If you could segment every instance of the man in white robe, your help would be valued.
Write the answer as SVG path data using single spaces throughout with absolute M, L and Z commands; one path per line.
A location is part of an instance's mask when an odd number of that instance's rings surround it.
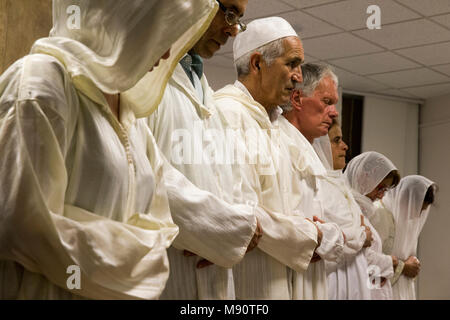
M 218 8 L 216 2 L 208 0 L 143 1 L 135 0 L 135 5 L 130 5 L 130 1 L 82 0 L 76 2 L 80 9 L 80 29 L 72 28 L 67 22 L 67 9 L 73 1 L 59 0 L 53 3 L 54 25 L 50 37 L 38 40 L 32 48 L 32 54 L 16 62 L 0 77 L 0 141 L 4 155 L 0 159 L 0 222 L 0 297 L 11 299 L 157 299 L 162 292 L 169 274 L 169 268 L 166 250 L 174 240 L 181 247 L 192 242 L 188 235 L 179 232 L 171 217 L 171 210 L 179 216 L 195 214 L 206 216 L 212 208 L 222 205 L 223 201 L 197 188 L 169 164 L 161 154 L 144 120 L 135 118 L 147 116 L 156 106 L 166 83 L 162 80 L 154 84 L 152 102 L 144 108 L 126 103 L 113 106 L 106 97 L 113 97 L 118 102 L 118 94 L 132 87 L 171 49 L 172 56 L 153 71 L 163 79 L 171 76 L 173 59 L 186 53 L 190 43 L 197 41 L 206 29 Z M 207 258 L 214 258 L 226 265 L 243 257 L 246 247 L 240 248 L 243 238 L 224 235 L 204 244 L 213 253 Z M 180 197 L 179 206 L 169 209 L 167 192 Z M 223 244 L 225 251 L 217 253 L 213 250 Z M 242 237 L 251 238 L 251 233 L 243 232 Z M 215 223 L 229 223 L 225 217 Z
M 317 262 L 322 255 L 337 256 L 342 248 L 343 236 L 336 225 L 316 223 L 306 218 L 302 210 L 309 204 L 320 216 L 320 209 L 310 197 L 303 184 L 298 182 L 290 157 L 289 146 L 278 126 L 276 119 L 279 105 L 287 103 L 295 84 L 302 80 L 300 66 L 304 58 L 302 44 L 296 33 L 286 20 L 276 17 L 253 20 L 247 27 L 247 31 L 238 35 L 234 43 L 234 58 L 238 73 L 239 80 L 217 92 L 214 96 L 217 102 L 219 111 L 227 128 L 234 129 L 245 152 L 245 157 L 236 160 L 235 165 L 240 168 L 241 178 L 250 182 L 250 190 L 244 190 L 246 197 L 253 199 L 265 210 L 265 215 L 259 216 L 264 233 L 257 249 L 246 255 L 242 262 L 233 268 L 237 297 L 243 299 L 290 299 L 317 298 L 326 299 L 326 278 L 307 277 L 301 290 L 293 287 L 292 270 L 299 274 L 304 274 L 312 262 Z
M 213 91 L 209 86 L 206 77 L 203 73 L 202 58 L 209 58 L 226 43 L 230 36 L 234 37 L 243 27 L 239 19 L 244 15 L 248 0 L 222 0 L 220 8 L 206 32 L 187 54 L 181 60 L 175 68 L 174 73 L 169 81 L 158 109 L 148 119 L 149 126 L 161 151 L 174 167 L 182 173 L 194 184 L 200 188 L 209 191 L 226 202 L 223 207 L 218 206 L 209 212 L 210 217 L 201 217 L 194 213 L 186 219 L 180 220 L 173 216 L 175 221 L 182 231 L 187 230 L 206 243 L 210 240 L 204 230 L 206 225 L 216 230 L 217 234 L 224 233 L 239 235 L 244 239 L 242 247 L 248 246 L 251 238 L 249 231 L 256 231 L 257 222 L 254 213 L 254 207 L 244 204 L 234 205 L 236 193 L 240 193 L 239 186 L 234 186 L 231 166 L 217 157 L 222 147 L 220 136 L 224 131 L 212 97 Z M 188 251 L 171 247 L 168 252 L 171 269 L 167 286 L 160 299 L 181 299 L 185 300 L 202 299 L 235 299 L 231 269 L 224 268 L 215 258 L 210 260 L 213 265 L 208 266 L 207 261 L 203 260 L 204 254 L 201 247 L 193 243 L 190 251 L 195 252 L 197 256 L 188 256 Z M 138 104 L 144 93 L 151 94 L 152 73 L 149 73 L 137 86 L 127 93 L 127 98 Z M 216 216 L 225 216 L 234 223 L 212 225 Z M 169 205 L 173 206 L 178 199 L 169 198 Z M 222 250 L 222 245 L 215 248 L 219 254 Z M 247 238 L 242 237 L 247 233 Z
M 327 134 L 333 120 L 338 116 L 335 106 L 338 101 L 338 79 L 329 66 L 309 63 L 302 66 L 303 83 L 299 84 L 299 89 L 294 91 L 289 105 L 282 108 L 286 111 L 280 119 L 284 130 L 296 141 L 296 145 L 302 153 L 309 154 L 310 161 L 323 163 L 324 169 L 317 176 L 317 196 L 323 208 L 323 215 L 322 219 L 337 223 L 346 236 L 346 242 L 344 248 L 344 257 L 339 261 L 326 260 L 325 264 L 328 282 L 328 297 L 333 300 L 364 299 L 370 299 L 370 293 L 366 283 L 366 277 L 367 263 L 362 250 L 364 243 L 367 247 L 371 241 L 365 244 L 366 236 L 366 229 L 361 224 L 361 212 L 343 178 L 341 170 L 333 171 L 333 160 L 331 156 L 331 146 L 328 139 L 328 134 L 324 137 L 326 141 L 315 141 L 325 134 Z M 318 155 L 328 155 L 322 160 Z M 316 153 L 317 148 L 322 152 Z

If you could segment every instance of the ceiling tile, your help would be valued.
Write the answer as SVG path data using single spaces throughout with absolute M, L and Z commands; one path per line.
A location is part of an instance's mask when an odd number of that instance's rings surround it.
M 405 91 L 397 89 L 389 89 L 387 90 L 376 91 L 375 93 L 383 95 L 385 95 L 397 97 L 412 98 L 414 99 L 421 98 Z
M 342 33 L 333 35 L 320 37 L 311 39 L 307 39 L 303 41 L 305 53 L 312 55 L 320 59 L 326 59 L 341 58 L 350 56 L 383 51 L 383 49 L 364 40 L 358 38 L 348 33 Z
M 430 18 L 433 20 L 449 28 L 450 28 L 450 14 L 445 14 L 447 15 L 442 15 Z
M 389 49 L 396 49 L 433 43 L 446 41 L 450 40 L 450 30 L 440 26 L 433 22 L 423 19 L 405 22 L 384 26 L 378 30 L 366 30 L 356 31 L 353 33 L 385 47 Z
M 372 92 L 378 90 L 389 89 L 387 86 L 361 76 L 359 76 L 339 68 L 335 68 L 335 71 L 339 79 L 339 85 L 343 87 L 344 91 L 347 90 L 351 90 L 367 92 Z
M 303 39 L 318 36 L 334 33 L 338 33 L 342 30 L 302 12 L 297 10 L 292 12 L 281 15 L 280 16 L 286 19 L 294 28 L 300 36 Z
M 428 66 L 442 64 L 450 63 L 450 42 L 443 43 L 418 47 L 406 49 L 396 50 L 395 52 L 412 59 L 418 62 Z
M 379 5 L 381 12 L 381 23 L 384 24 L 403 21 L 418 18 L 420 18 L 420 15 L 390 0 L 347 0 L 308 9 L 305 9 L 304 11 L 331 23 L 346 30 L 352 30 L 366 28 L 366 21 L 370 15 L 367 12 L 367 8 L 371 5 Z
M 244 17 L 245 21 L 252 20 L 256 18 L 271 16 L 276 16 L 280 13 L 288 11 L 293 10 L 292 7 L 277 0 L 249 0 Z
M 382 74 L 373 75 L 368 77 L 372 79 L 383 83 L 394 88 L 401 88 L 433 84 L 450 81 L 449 77 L 442 75 L 432 70 L 425 68 L 416 69 L 403 71 L 399 71 Z
M 328 61 L 332 64 L 345 69 L 350 70 L 355 73 L 363 75 L 386 72 L 418 67 L 421 66 L 417 64 L 390 52 L 382 52 L 378 53 L 360 56 L 334 60 Z
M 450 94 L 450 83 L 446 83 L 446 84 L 435 85 L 410 88 L 403 89 L 403 91 L 405 91 L 425 99 Z
M 397 0 L 397 1 L 410 8 L 426 16 L 436 15 L 439 14 L 450 12 L 450 0 Z
M 450 76 L 450 64 L 446 64 L 448 65 L 442 65 L 433 67 L 432 69 L 433 69 L 442 73 L 444 73 Z
M 320 60 L 314 57 L 309 55 L 305 55 L 305 62 L 307 63 L 312 62 L 316 62 Z
M 305 8 L 320 5 L 328 3 L 337 2 L 336 0 L 282 0 L 282 1 L 291 5 L 294 7 L 299 8 Z

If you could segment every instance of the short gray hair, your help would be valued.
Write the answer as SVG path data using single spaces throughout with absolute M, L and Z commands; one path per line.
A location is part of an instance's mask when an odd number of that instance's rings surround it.
M 285 38 L 281 38 L 268 43 L 244 55 L 235 61 L 235 65 L 238 77 L 245 76 L 250 73 L 250 58 L 254 53 L 259 52 L 262 56 L 267 65 L 270 66 L 276 58 L 282 56 L 285 50 L 284 43 Z
M 319 84 L 325 77 L 330 77 L 335 83 L 338 87 L 338 79 L 333 69 L 330 65 L 324 64 L 307 63 L 301 66 L 303 79 L 303 82 L 297 84 L 296 89 L 302 90 L 303 94 L 307 96 L 311 96 Z
M 338 78 L 334 72 L 333 68 L 330 65 L 324 64 L 306 63 L 301 66 L 302 72 L 303 81 L 301 83 L 297 83 L 295 90 L 301 90 L 304 95 L 308 97 L 312 95 L 319 84 L 324 78 L 329 77 L 335 82 L 336 86 L 338 86 Z M 290 100 L 285 106 L 281 106 L 284 112 L 288 112 L 292 110 L 292 106 Z

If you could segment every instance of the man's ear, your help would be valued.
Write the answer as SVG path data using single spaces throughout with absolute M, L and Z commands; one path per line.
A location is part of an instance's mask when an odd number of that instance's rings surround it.
M 299 111 L 301 111 L 303 106 L 303 98 L 302 93 L 300 89 L 294 89 L 291 96 L 291 104 L 293 108 Z
M 250 58 L 250 73 L 259 73 L 261 68 L 262 56 L 259 52 L 256 52 L 252 54 Z

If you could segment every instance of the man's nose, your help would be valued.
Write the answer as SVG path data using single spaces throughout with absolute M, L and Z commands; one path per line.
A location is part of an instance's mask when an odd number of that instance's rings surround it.
M 293 74 L 291 78 L 294 82 L 298 83 L 302 83 L 303 82 L 303 78 L 302 74 L 301 69 L 300 67 L 297 67 Z

